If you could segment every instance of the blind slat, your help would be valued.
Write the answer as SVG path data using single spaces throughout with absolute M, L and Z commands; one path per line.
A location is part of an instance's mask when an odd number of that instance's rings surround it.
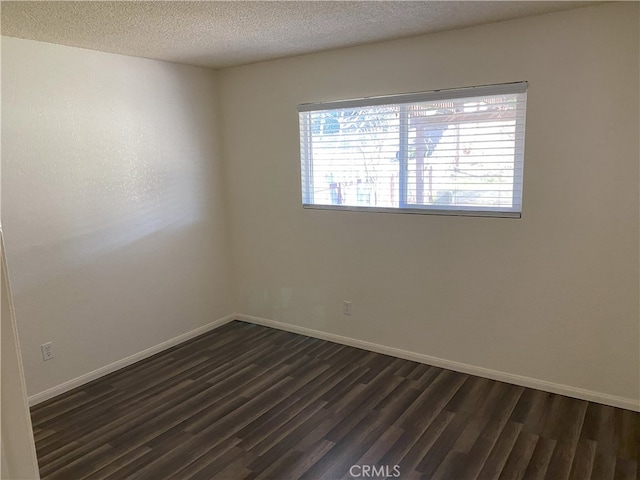
M 484 212 L 518 214 L 521 210 L 524 146 L 524 134 L 527 82 L 506 84 L 304 105 L 299 107 L 300 125 L 302 188 L 304 205 L 340 209 L 344 206 L 368 209 L 462 211 L 475 215 Z
M 418 103 L 431 101 L 454 100 L 462 98 L 467 98 L 472 99 L 481 97 L 501 95 L 526 93 L 528 85 L 526 81 L 509 83 L 451 89 L 434 90 L 427 92 L 421 92 L 384 96 L 367 97 L 355 99 L 315 103 L 302 104 L 298 106 L 298 112 L 306 112 L 323 110 L 340 109 L 396 104 L 394 105 Z

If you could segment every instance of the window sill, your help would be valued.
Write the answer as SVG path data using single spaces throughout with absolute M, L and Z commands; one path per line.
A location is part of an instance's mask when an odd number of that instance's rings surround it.
M 320 210 L 331 210 L 356 212 L 377 213 L 407 214 L 451 216 L 478 217 L 506 218 L 515 219 L 521 219 L 521 212 L 514 212 L 491 210 L 469 210 L 433 208 L 416 208 L 406 207 L 402 208 L 370 207 L 339 205 L 329 205 L 303 204 L 303 209 Z

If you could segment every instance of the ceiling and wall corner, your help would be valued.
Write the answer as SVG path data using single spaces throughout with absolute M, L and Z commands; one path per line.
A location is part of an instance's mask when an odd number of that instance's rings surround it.
M 214 68 L 235 66 L 284 57 L 465 27 L 592 5 L 589 1 L 143 1 L 134 2 L 107 1 L 2 1 L 2 35 L 120 54 Z

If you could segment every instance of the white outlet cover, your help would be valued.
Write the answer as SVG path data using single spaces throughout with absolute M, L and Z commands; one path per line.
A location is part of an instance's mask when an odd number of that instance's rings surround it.
M 46 361 L 51 359 L 54 357 L 53 352 L 53 345 L 51 341 L 47 343 L 41 345 L 41 349 L 43 361 Z
M 343 304 L 343 314 L 346 315 L 351 315 L 352 311 L 352 308 L 351 301 L 344 301 Z

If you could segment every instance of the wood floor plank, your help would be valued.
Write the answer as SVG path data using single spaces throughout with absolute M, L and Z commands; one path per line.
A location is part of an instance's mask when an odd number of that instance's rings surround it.
M 482 417 L 470 414 L 470 417 L 463 431 L 452 448 L 453 451 L 467 455 L 474 445 L 488 424 L 491 420 L 491 416 L 486 416 Z M 457 413 L 465 413 L 464 411 Z
M 617 454 L 618 457 L 628 460 L 636 460 L 640 451 L 640 415 L 628 410 L 617 409 L 616 416 L 619 426 L 620 437 Z
M 407 380 L 403 380 L 395 389 L 374 407 L 374 409 L 380 411 L 380 421 L 390 425 L 396 423 L 402 414 L 406 411 L 408 407 L 416 401 L 421 392 L 413 388 L 411 382 Z
M 478 478 L 485 479 L 495 479 L 499 478 L 502 471 L 517 439 L 522 428 L 522 424 L 510 422 L 507 422 L 500 435 L 478 475 Z
M 48 477 L 52 480 L 64 480 L 72 478 L 82 478 L 106 465 L 108 461 L 104 459 L 111 457 L 109 451 L 114 449 L 108 444 L 104 444 L 90 452 L 80 458 L 68 463 L 63 467 L 57 470 Z
M 371 413 L 351 429 L 348 434 L 343 437 L 318 461 L 299 478 L 306 480 L 313 480 L 319 478 L 340 478 L 357 460 L 361 455 L 369 449 L 386 429 L 386 426 L 378 422 L 376 411 Z
M 375 411 L 375 406 L 380 400 L 386 396 L 402 382 L 402 379 L 394 376 L 389 372 L 386 373 L 382 372 L 379 377 L 369 383 L 348 405 L 335 412 L 345 418 L 329 432 L 327 434 L 325 438 L 334 442 L 339 442 L 342 437 L 347 434 L 352 427 L 358 424 L 363 417 L 369 412 Z M 376 418 L 381 417 L 376 411 Z
M 136 404 L 143 404 L 149 411 L 160 404 L 166 409 L 165 399 L 183 393 L 185 389 L 198 388 L 194 383 L 188 380 L 183 380 L 178 383 L 163 385 L 163 388 L 156 390 L 152 393 L 140 393 L 138 398 L 128 395 L 121 395 L 105 405 L 101 401 L 96 403 L 93 408 L 82 412 L 76 411 L 70 415 L 61 415 L 56 423 L 52 428 L 56 428 L 59 434 L 54 437 L 44 441 L 38 445 L 43 457 L 49 452 L 54 451 L 70 441 L 77 441 L 83 443 L 89 437 L 95 437 L 97 431 L 104 432 L 105 425 L 109 428 L 117 428 L 118 422 L 111 421 L 115 416 L 121 422 L 126 422 L 137 416 L 130 413 L 136 411 Z M 128 414 L 122 403 L 126 402 L 129 406 Z
M 105 478 L 108 480 L 122 480 L 130 477 L 134 475 L 146 465 L 160 458 L 175 447 L 175 437 L 165 437 L 163 441 L 157 440 L 152 447 L 150 444 L 148 447 L 148 452 L 135 458 L 133 461 L 122 464 L 120 468 L 110 473 Z M 183 437 L 187 438 L 188 436 Z
M 479 377 L 470 377 L 461 387 L 446 405 L 447 410 L 455 412 L 463 412 L 479 414 L 479 407 L 483 404 L 493 385 L 491 380 Z
M 258 458 L 248 466 L 251 470 L 259 472 L 266 468 L 278 458 L 283 455 L 288 451 L 295 448 L 299 450 L 306 451 L 313 448 L 324 436 L 339 420 L 339 419 L 325 409 L 321 409 L 317 414 L 304 419 L 300 423 L 300 419 L 296 417 L 288 422 L 293 428 L 287 431 L 285 435 L 276 443 L 267 443 L 266 448 L 260 443 L 252 450 L 259 454 Z
M 131 475 L 131 478 L 157 478 L 163 476 L 173 477 L 177 471 L 181 469 L 182 465 L 191 463 L 206 454 L 211 448 L 208 444 L 199 440 L 196 436 L 188 435 L 183 432 L 182 435 L 176 434 L 172 434 L 177 440 L 173 442 L 175 446 L 169 450 L 163 455 L 153 461 L 148 463 Z M 171 437 L 162 440 L 164 441 L 171 441 Z
M 133 450 L 128 450 L 126 453 L 119 457 L 111 457 L 106 459 L 106 464 L 85 477 L 88 480 L 103 480 L 118 470 L 127 466 L 132 462 L 149 453 L 151 449 L 147 447 L 143 447 Z
M 616 466 L 616 457 L 604 453 L 599 451 L 600 443 L 596 447 L 596 453 L 592 470 L 592 479 L 612 480 L 614 477 Z
M 398 425 L 402 428 L 408 429 L 413 428 L 423 431 L 446 405 L 461 386 L 467 380 L 468 376 L 447 370 L 443 370 L 440 374 L 421 394 L 416 400 L 398 420 Z
M 297 463 L 304 454 L 294 449 L 288 451 L 282 456 L 278 458 L 272 463 L 260 472 L 251 471 L 251 473 L 248 478 L 252 480 L 254 479 L 258 480 L 288 478 L 285 472 L 287 472 L 290 465 Z
M 591 477 L 596 450 L 596 442 L 582 437 L 579 442 L 576 448 L 574 459 L 569 478 L 572 480 L 579 480 Z
M 325 440 L 321 440 L 312 448 L 305 453 L 301 453 L 297 460 L 291 463 L 283 474 L 288 478 L 297 479 L 302 477 L 307 472 L 335 446 L 335 443 Z
M 229 451 L 236 448 L 236 446 L 240 441 L 239 439 L 235 438 L 227 442 L 221 443 L 214 446 L 201 456 L 189 463 L 185 462 L 181 462 L 180 469 L 175 473 L 174 477 L 178 479 L 189 479 L 193 477 L 201 471 L 210 469 L 212 464 Z
M 402 479 L 570 479 L 639 479 L 640 414 L 624 410 L 485 379 L 305 336 L 235 321 L 31 408 L 32 418 L 42 480 L 226 480 L 268 478 L 278 479 L 355 479 L 348 471 L 354 465 L 391 471 L 397 465 Z
M 212 480 L 227 480 L 231 479 L 236 480 L 242 480 L 246 478 L 249 478 L 252 473 L 246 466 L 252 459 L 252 454 L 243 450 L 239 456 L 234 459 L 230 464 L 211 477 Z
M 500 437 L 505 426 L 523 391 L 523 387 L 518 387 L 500 383 L 499 387 L 492 390 L 500 392 L 501 398 L 495 398 L 493 406 L 485 405 L 480 411 L 490 416 L 490 419 L 467 455 L 464 467 L 459 473 L 460 478 L 476 479 L 479 475 L 496 443 Z
M 539 437 L 523 430 L 522 429 L 511 451 L 503 469 L 499 477 L 500 480 L 519 480 L 523 478 L 526 469 L 536 446 Z
M 234 446 L 227 450 L 203 468 L 187 478 L 190 480 L 210 480 L 239 458 L 242 458 L 242 455 L 246 453 L 243 449 Z M 170 477 L 162 477 L 165 478 L 172 478 Z
M 431 480 L 449 480 L 454 478 L 458 478 L 457 473 L 461 468 L 464 463 L 466 458 L 464 454 L 452 450 L 451 449 L 433 474 L 427 477 Z
M 273 436 L 280 426 L 285 425 L 293 419 L 297 419 L 305 415 L 310 416 L 325 406 L 325 402 L 321 401 L 316 401 L 313 397 L 301 399 L 293 396 L 290 396 L 270 410 L 266 412 L 247 425 L 236 433 L 236 437 L 243 439 L 239 447 L 249 450 L 253 448 L 259 443 L 268 438 Z M 280 433 L 283 437 L 286 433 Z
M 574 458 L 587 407 L 587 402 L 571 399 L 565 399 L 564 406 L 562 414 L 555 427 L 555 431 L 554 435 L 558 440 L 548 468 L 548 475 L 559 480 L 564 480 L 569 478 L 570 473 Z
M 547 417 L 549 416 L 555 395 L 540 391 L 535 391 L 531 407 L 524 412 L 524 420 L 518 423 L 523 423 L 523 430 L 539 437 L 542 436 Z
M 325 407 L 325 402 L 319 400 L 315 400 L 307 405 L 294 416 L 291 417 L 277 427 L 272 429 L 265 429 L 263 434 L 258 436 L 246 438 L 242 443 L 242 447 L 246 448 L 257 454 L 267 451 L 277 445 L 293 431 L 307 420 L 312 418 Z
M 424 473 L 426 477 L 431 477 L 436 473 L 447 456 L 451 452 L 454 445 L 467 424 L 468 420 L 468 415 L 464 413 L 456 413 L 444 430 L 429 449 L 415 469 Z M 451 464 L 446 466 L 451 468 Z
M 522 479 L 529 480 L 543 479 L 552 477 L 546 477 L 547 469 L 556 445 L 556 440 L 543 438 L 539 438 Z
M 382 457 L 387 453 L 391 446 L 395 444 L 398 439 L 404 434 L 404 430 L 394 426 L 395 425 L 390 425 L 384 432 L 364 454 L 354 462 L 354 465 L 375 465 L 379 464 Z M 346 478 L 351 475 L 347 474 L 341 478 Z
M 637 468 L 637 464 L 634 462 L 625 458 L 618 457 L 615 468 L 614 475 L 614 480 L 635 480 Z
M 64 464 L 88 453 L 105 442 L 117 441 L 121 444 L 132 435 L 132 427 L 137 431 L 147 432 L 146 422 L 152 419 L 157 420 L 160 416 L 162 420 L 171 417 L 174 409 L 179 408 L 189 409 L 199 404 L 208 387 L 204 385 L 190 385 L 177 392 L 168 391 L 159 396 L 142 411 L 134 409 L 122 415 L 105 420 L 101 426 L 82 436 L 76 441 L 81 445 L 71 452 L 53 459 L 51 463 L 44 466 L 44 470 L 52 470 Z M 131 444 L 132 448 L 136 446 Z

